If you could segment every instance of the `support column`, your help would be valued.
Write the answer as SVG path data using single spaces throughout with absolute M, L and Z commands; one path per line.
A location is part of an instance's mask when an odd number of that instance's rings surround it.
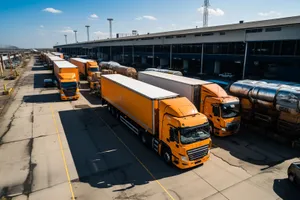
M 110 45 L 110 62 L 112 59 L 112 47 Z
M 214 66 L 214 74 L 220 74 L 220 62 L 219 61 L 215 61 Z
M 2 55 L 0 55 L 0 76 L 3 76 L 4 74 L 4 64 Z
M 135 61 L 134 56 L 134 46 L 132 46 L 132 63 L 136 62 Z
M 245 46 L 245 52 L 244 59 L 243 68 L 243 72 L 242 79 L 245 79 L 245 74 L 247 61 L 248 49 L 248 42 L 244 42 L 246 43 Z
M 124 56 L 125 58 L 124 49 L 124 45 L 122 48 L 122 61 L 124 64 Z
M 172 43 L 170 46 L 170 64 L 169 68 L 172 68 Z
M 200 74 L 203 74 L 203 66 L 204 52 L 204 42 L 202 45 L 201 58 L 201 65 Z
M 152 51 L 152 66 L 154 69 L 155 63 L 155 47 L 153 44 Z

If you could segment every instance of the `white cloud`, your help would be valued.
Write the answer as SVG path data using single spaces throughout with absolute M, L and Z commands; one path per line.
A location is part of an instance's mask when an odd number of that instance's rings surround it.
M 156 20 L 158 19 L 153 16 L 147 15 L 144 16 L 135 18 L 137 19 L 135 20 L 140 20 L 144 19 L 151 20 Z
M 65 33 L 75 33 L 72 31 L 74 30 L 70 28 L 72 27 L 64 27 L 63 30 L 62 30 L 58 32 Z
M 99 18 L 96 14 L 92 14 L 91 16 L 90 14 L 90 18 L 97 19 Z
M 44 26 L 42 25 L 40 25 L 40 28 L 44 28 Z
M 57 9 L 51 8 L 47 8 L 43 9 L 44 12 L 48 12 L 56 14 L 62 13 L 62 11 Z
M 281 13 L 276 11 L 270 11 L 268 12 L 262 12 L 258 13 L 259 16 L 268 17 L 274 17 L 281 16 Z
M 208 12 L 210 16 L 221 16 L 225 15 L 225 12 L 222 10 L 218 8 L 214 9 L 215 8 L 208 8 Z M 204 10 L 203 6 L 199 8 L 196 10 L 200 12 L 203 14 Z

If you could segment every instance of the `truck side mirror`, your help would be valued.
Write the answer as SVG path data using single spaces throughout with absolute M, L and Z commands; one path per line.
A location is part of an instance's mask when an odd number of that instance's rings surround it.
M 171 127 L 170 130 L 170 141 L 175 141 L 175 137 L 176 129 Z
M 213 106 L 213 110 L 214 116 L 220 117 L 218 116 L 220 116 L 220 111 L 218 106 Z

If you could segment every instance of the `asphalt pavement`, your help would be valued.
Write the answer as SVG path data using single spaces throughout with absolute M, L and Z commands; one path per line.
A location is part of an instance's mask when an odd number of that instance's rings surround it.
M 0 119 L 0 196 L 17 200 L 56 199 L 60 200 L 129 199 L 136 200 L 153 199 L 190 200 L 194 199 L 219 200 L 261 199 L 265 200 L 288 199 L 300 199 L 300 189 L 289 183 L 286 172 L 290 163 L 299 159 L 299 152 L 265 138 L 249 129 L 242 129 L 238 135 L 225 138 L 213 138 L 214 147 L 211 151 L 211 158 L 204 165 L 188 170 L 180 170 L 172 166 L 166 165 L 161 158 L 150 149 L 142 145 L 134 133 L 110 115 L 98 97 L 93 96 L 85 89 L 81 90 L 82 95 L 78 101 L 60 101 L 57 88 L 43 88 L 43 79 L 52 77 L 51 72 L 32 60 L 28 68 L 22 75 L 13 94 L 13 99 Z

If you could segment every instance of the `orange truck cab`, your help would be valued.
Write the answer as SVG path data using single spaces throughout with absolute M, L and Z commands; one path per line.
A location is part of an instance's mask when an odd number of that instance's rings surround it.
M 226 136 L 231 135 L 238 132 L 240 125 L 239 105 L 240 105 L 238 98 L 229 95 L 217 84 L 201 80 L 180 76 L 158 72 L 150 71 L 144 71 L 138 73 L 138 79 L 146 83 L 180 94 L 180 96 L 188 98 L 196 107 L 200 112 L 207 116 L 210 126 L 210 132 L 218 136 Z
M 67 61 L 55 61 L 54 64 L 54 70 L 55 76 L 58 82 L 58 86 L 61 100 L 75 100 L 79 99 L 80 94 L 78 85 L 79 81 L 78 68 L 74 65 Z
M 99 67 L 96 61 L 88 59 L 78 58 L 71 58 L 70 61 L 73 64 L 77 66 L 79 71 L 80 77 L 86 78 L 88 80 L 90 88 L 93 89 L 98 82 L 98 80 L 94 80 L 93 78 L 95 73 L 99 72 Z
M 200 165 L 208 160 L 210 154 L 211 142 L 209 131 L 209 124 L 206 116 L 198 112 L 195 106 L 185 97 L 181 97 L 177 94 L 151 85 L 119 74 L 101 75 L 101 89 L 102 103 L 107 105 L 108 110 L 119 120 L 135 133 L 145 145 L 150 147 L 157 153 L 163 157 L 165 162 L 169 164 L 172 163 L 182 170 Z

